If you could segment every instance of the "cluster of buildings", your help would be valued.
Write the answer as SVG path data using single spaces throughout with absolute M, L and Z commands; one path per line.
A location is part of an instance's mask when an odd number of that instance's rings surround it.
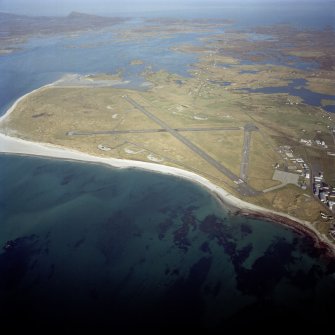
M 320 172 L 316 175 L 312 174 L 308 166 L 302 158 L 297 158 L 294 154 L 292 148 L 289 146 L 279 146 L 279 151 L 287 163 L 287 170 L 293 175 L 301 174 L 297 183 L 302 189 L 307 189 L 311 182 L 314 195 L 316 197 L 334 214 L 330 216 L 328 212 L 320 212 L 322 220 L 327 220 L 330 224 L 329 233 L 335 241 L 335 187 L 328 184 L 325 181 L 323 172 Z M 322 146 L 326 148 L 327 147 L 324 141 L 313 141 L 316 144 Z M 307 145 L 313 145 L 311 140 L 303 140 L 302 138 L 301 142 Z M 279 168 L 279 164 L 276 164 L 275 168 Z
M 310 179 L 310 171 L 308 166 L 302 158 L 296 158 L 293 153 L 293 151 L 291 147 L 286 145 L 287 146 L 282 146 L 279 148 L 279 152 L 280 152 L 285 160 L 289 162 L 287 164 L 287 169 L 291 172 L 300 174 L 304 181 L 300 184 L 303 189 L 307 189 L 306 183 L 309 183 Z
M 305 145 L 310 147 L 313 145 L 318 147 L 322 149 L 328 149 L 328 146 L 323 139 L 316 139 L 314 140 L 301 138 L 299 142 Z M 335 144 L 335 127 L 331 128 L 329 125 L 328 128 L 329 128 Z M 327 154 L 331 156 L 335 156 L 335 152 L 327 151 Z M 319 130 L 316 132 L 320 134 L 322 132 Z M 303 132 L 306 132 L 304 131 L 306 130 L 302 129 Z
M 318 176 L 314 176 L 313 181 L 313 191 L 314 195 L 318 197 L 322 203 L 324 203 L 331 211 L 335 213 L 335 188 L 325 183 L 323 174 L 321 171 Z
M 328 145 L 324 142 L 326 141 L 320 140 L 312 140 L 300 139 L 300 143 L 301 143 L 307 146 L 312 146 L 314 144 L 323 148 L 326 149 L 328 148 Z

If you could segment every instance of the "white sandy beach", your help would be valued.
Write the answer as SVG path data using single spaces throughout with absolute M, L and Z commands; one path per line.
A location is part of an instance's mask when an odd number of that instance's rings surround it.
M 31 95 L 45 88 L 54 86 L 58 81 L 55 82 L 50 84 L 45 85 L 26 94 L 17 99 L 12 106 L 8 109 L 4 115 L 0 116 L 0 123 L 12 113 L 20 102 L 30 95 Z
M 192 172 L 177 168 L 153 163 L 129 160 L 124 160 L 112 158 L 105 158 L 88 154 L 81 152 L 50 144 L 33 142 L 11 137 L 0 133 L 0 153 L 6 153 L 27 155 L 62 159 L 96 163 L 108 165 L 117 168 L 137 168 L 175 176 L 195 182 L 205 187 L 212 192 L 216 194 L 228 205 L 244 210 L 249 210 L 254 212 L 263 213 L 276 214 L 298 222 L 310 229 L 314 230 L 310 223 L 290 216 L 284 213 L 277 213 L 241 200 L 235 197 L 220 187 L 217 186 L 203 177 Z
M 34 142 L 29 141 L 10 136 L 0 133 L 0 153 L 5 153 L 27 155 L 45 157 L 103 164 L 117 168 L 137 168 L 171 175 L 195 182 L 205 187 L 209 190 L 217 195 L 221 199 L 223 203 L 241 210 L 257 213 L 266 217 L 266 215 L 273 216 L 278 216 L 292 220 L 298 223 L 303 227 L 312 232 L 323 242 L 330 246 L 335 251 L 335 246 L 331 244 L 326 236 L 320 234 L 313 226 L 310 222 L 298 219 L 287 214 L 273 211 L 241 200 L 235 197 L 220 187 L 217 186 L 205 178 L 192 172 L 178 168 L 162 165 L 155 163 L 101 157 L 92 155 L 63 147 L 46 143 Z M 19 98 L 0 119 L 0 123 L 13 112 L 19 102 L 27 96 L 44 88 L 52 86 L 59 81 L 44 86 L 25 95 Z

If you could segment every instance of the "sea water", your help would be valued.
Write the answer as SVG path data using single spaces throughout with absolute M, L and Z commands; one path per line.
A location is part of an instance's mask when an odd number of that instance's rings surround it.
M 95 164 L 7 155 L 0 155 L 0 318 L 4 321 L 19 319 L 27 325 L 67 324 L 75 327 L 102 326 L 108 325 L 112 328 L 171 326 L 229 329 L 241 326 L 253 326 L 265 319 L 279 323 L 281 319 L 320 324 L 327 321 L 335 306 L 335 263 L 326 259 L 323 252 L 314 248 L 310 238 L 278 224 L 234 215 L 207 191 L 194 183 L 174 177 L 132 169 L 116 169 Z
M 312 240 L 278 224 L 234 215 L 215 200 L 214 196 L 199 186 L 174 177 L 131 169 L 119 170 L 97 165 L 19 156 L 0 155 L 0 325 L 64 325 L 121 328 L 146 326 L 230 329 L 258 327 L 269 320 L 276 329 L 293 321 L 302 328 L 317 325 L 319 330 L 331 320 L 335 302 L 335 263 L 326 258 L 324 253 L 314 248 Z M 58 79 L 65 73 L 114 73 L 121 70 L 126 78 L 140 84 L 141 73 L 148 66 L 187 76 L 197 56 L 173 51 L 173 47 L 186 43 L 199 43 L 200 34 L 184 34 L 167 38 L 151 37 L 143 41 L 123 40 L 118 34 L 122 25 L 103 32 L 90 32 L 77 35 L 34 38 L 21 45 L 20 51 L 0 57 L 0 114 L 4 113 L 11 103 L 27 92 Z M 171 11 L 145 13 L 140 16 L 193 18 L 198 17 L 235 19 L 234 28 L 238 27 L 287 22 L 303 27 L 324 28 L 327 24 L 334 25 L 333 12 L 318 4 L 303 5 L 254 8 L 242 5 L 223 8 L 204 8 L 194 11 Z M 144 60 L 144 65 L 131 67 L 129 63 L 135 59 Z M 143 24 L 143 18 L 125 24 Z

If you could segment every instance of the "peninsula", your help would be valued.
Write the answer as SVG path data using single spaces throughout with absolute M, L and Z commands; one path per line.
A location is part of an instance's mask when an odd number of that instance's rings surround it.
M 225 202 L 244 211 L 263 214 L 278 221 L 280 216 L 286 218 L 292 227 L 292 221 L 298 222 L 304 230 L 316 235 L 322 241 L 334 247 L 335 175 L 335 115 L 331 112 L 335 102 L 334 91 L 334 58 L 335 50 L 333 30 L 315 31 L 303 31 L 282 25 L 247 31 L 229 31 L 222 34 L 216 33 L 218 27 L 229 24 L 229 20 L 222 22 L 165 20 L 163 26 L 157 18 L 140 29 L 128 28 L 119 33 L 122 40 L 155 36 L 154 26 L 159 24 L 163 36 L 177 35 L 196 29 L 202 32 L 213 32 L 203 37 L 201 45 L 180 45 L 170 48 L 175 52 L 196 55 L 198 60 L 186 76 L 162 70 L 155 70 L 142 59 L 137 58 L 130 63 L 130 67 L 143 66 L 142 83 L 134 88 L 121 74 L 70 74 L 19 99 L 1 119 L 1 152 L 21 153 L 100 162 L 120 167 L 136 167 L 173 174 L 198 182 L 217 194 Z M 317 69 L 299 65 L 309 62 L 318 63 Z M 274 44 L 278 50 L 273 53 Z

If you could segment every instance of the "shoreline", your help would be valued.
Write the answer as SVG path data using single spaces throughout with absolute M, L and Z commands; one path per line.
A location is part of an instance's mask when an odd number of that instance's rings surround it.
M 260 219 L 282 225 L 289 228 L 302 235 L 306 235 L 310 237 L 313 241 L 314 247 L 321 250 L 325 251 L 325 254 L 333 259 L 335 256 L 335 247 L 326 237 L 322 235 L 313 227 L 309 221 L 305 221 L 289 215 L 289 214 L 274 211 L 252 204 L 231 196 L 232 197 L 237 200 L 238 204 L 228 204 L 227 201 L 216 193 L 213 194 L 225 207 L 229 206 L 231 208 L 234 215 L 239 215 L 253 219 Z
M 262 219 L 267 221 L 276 223 L 289 228 L 301 235 L 310 237 L 313 241 L 313 246 L 318 249 L 324 251 L 326 257 L 335 258 L 335 251 L 334 247 L 328 240 L 321 237 L 320 233 L 308 226 L 301 224 L 297 219 L 293 218 L 293 219 L 282 216 L 281 213 L 270 213 L 266 214 L 258 212 L 246 211 L 242 210 L 238 210 L 235 214 L 256 219 Z
M 232 195 L 219 186 L 217 186 L 205 178 L 192 172 L 177 168 L 153 163 L 112 158 L 106 158 L 85 153 L 75 150 L 47 143 L 35 142 L 25 140 L 0 133 L 0 154 L 10 154 L 58 159 L 93 163 L 106 165 L 115 168 L 127 169 L 132 168 L 170 175 L 194 182 L 210 191 L 223 206 L 232 210 L 235 215 L 240 215 L 253 218 L 259 218 L 267 220 L 287 226 L 296 231 L 309 235 L 314 241 L 315 247 L 326 250 L 327 254 L 335 257 L 335 247 L 307 221 L 301 220 L 284 213 L 276 212 L 244 201 Z
M 6 119 L 15 109 L 19 103 L 27 97 L 42 90 L 46 88 L 53 87 L 67 88 L 72 87 L 76 88 L 89 87 L 99 87 L 99 82 L 97 82 L 95 86 L 94 82 L 90 82 L 90 86 L 85 82 L 85 78 L 83 79 L 84 76 L 70 73 L 69 73 L 62 76 L 57 80 L 51 83 L 44 85 L 29 92 L 23 95 L 17 99 L 3 115 L 0 115 L 0 123 Z M 117 86 L 128 85 L 131 81 L 114 80 L 112 84 L 110 79 L 110 86 Z M 79 81 L 84 83 L 76 86 L 70 83 L 77 80 L 78 83 Z
M 16 100 L 12 105 L 4 114 L 0 116 L 0 123 L 6 119 L 15 109 L 20 102 L 30 95 L 31 95 L 46 88 L 55 86 L 58 83 L 62 81 L 62 79 L 60 79 L 52 83 L 44 85 L 32 91 L 25 94 Z
M 322 249 L 326 249 L 327 254 L 335 258 L 335 245 L 330 242 L 327 237 L 323 235 L 312 226 L 310 222 L 299 219 L 284 213 L 278 212 L 255 205 L 242 200 L 234 196 L 222 188 L 214 184 L 205 178 L 193 172 L 174 167 L 154 163 L 121 159 L 100 157 L 61 146 L 47 143 L 29 141 L 21 139 L 17 137 L 10 136 L 0 132 L 0 153 L 52 158 L 75 161 L 86 162 L 101 164 L 117 168 L 132 168 L 170 175 L 188 180 L 204 187 L 214 195 L 223 206 L 233 208 L 233 212 L 237 215 L 240 215 L 268 220 L 287 226 L 301 233 L 307 234 L 313 238 L 315 247 Z M 13 105 L 9 108 L 5 114 L 0 117 L 0 123 L 12 113 L 20 102 L 26 97 L 36 92 L 56 85 L 60 82 L 64 81 L 64 77 L 55 82 L 45 85 L 26 94 L 17 99 Z

